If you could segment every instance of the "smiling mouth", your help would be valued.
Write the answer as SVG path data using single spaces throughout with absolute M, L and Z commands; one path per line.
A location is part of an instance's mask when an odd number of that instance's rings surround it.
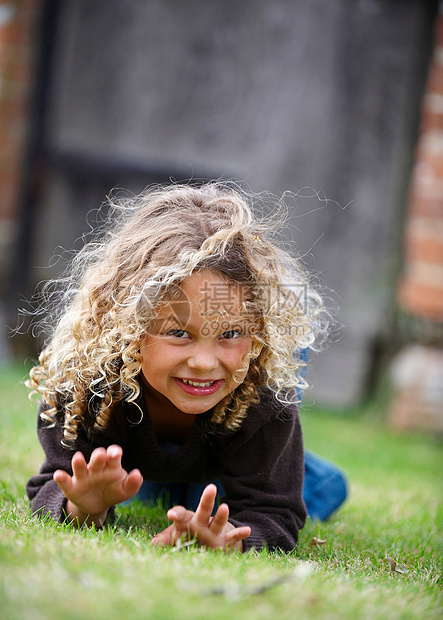
M 190 379 L 178 378 L 178 377 L 173 379 L 179 387 L 187 393 L 194 396 L 207 396 L 213 394 L 219 390 L 223 384 L 225 380 L 220 379 L 209 381 L 198 381 Z
M 179 379 L 182 381 L 187 385 L 203 388 L 208 387 L 210 387 L 215 384 L 217 380 L 210 381 L 204 382 L 198 382 L 193 380 L 183 379 Z

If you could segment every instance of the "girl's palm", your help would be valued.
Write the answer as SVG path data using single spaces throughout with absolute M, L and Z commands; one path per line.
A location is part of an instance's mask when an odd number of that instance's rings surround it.
M 54 473 L 54 479 L 70 502 L 80 511 L 86 515 L 94 515 L 107 511 L 112 506 L 133 497 L 138 491 L 143 481 L 141 474 L 138 470 L 132 470 L 129 475 L 121 464 L 122 450 L 120 446 L 114 445 L 106 448 L 97 448 L 92 454 L 88 464 L 82 453 L 78 452 L 74 455 L 71 462 L 73 473 L 72 478 L 66 471 L 58 470 Z
M 188 510 L 181 506 L 174 507 L 168 511 L 167 515 L 174 523 L 156 536 L 153 540 L 153 545 L 171 546 L 181 539 L 195 538 L 200 543 L 209 548 L 226 550 L 242 550 L 243 546 L 242 541 L 250 535 L 252 529 L 248 526 L 235 527 L 228 521 L 229 515 L 229 507 L 225 504 L 221 504 L 212 518 L 211 515 L 215 504 L 217 489 L 215 485 L 211 484 L 204 489 L 198 506 L 195 512 Z

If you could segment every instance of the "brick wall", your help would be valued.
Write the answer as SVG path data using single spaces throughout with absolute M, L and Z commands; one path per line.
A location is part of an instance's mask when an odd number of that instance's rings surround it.
M 421 125 L 410 189 L 408 211 L 404 239 L 404 270 L 399 283 L 398 294 L 399 304 L 408 318 L 406 324 L 406 336 L 411 341 L 394 359 L 391 368 L 393 392 L 388 414 L 388 424 L 397 429 L 415 431 L 429 431 L 443 436 L 443 353 L 441 337 L 443 330 L 443 13 L 441 8 L 435 26 L 435 47 L 423 103 Z
M 37 16 L 41 4 L 40 0 L 16 0 L 14 1 L 0 2 L 0 210 L 0 295 L 4 295 L 5 280 L 10 266 L 10 261 L 17 225 L 20 182 L 27 129 L 29 120 L 29 107 L 35 56 L 35 29 L 38 23 Z
M 398 294 L 400 306 L 410 314 L 418 318 L 439 323 L 443 322 L 443 15 L 440 11 L 435 28 L 435 50 L 431 64 L 425 96 L 423 102 L 421 131 L 416 154 L 416 161 L 412 176 L 409 200 L 409 211 L 406 223 L 405 238 L 405 255 L 404 272 L 400 281 Z

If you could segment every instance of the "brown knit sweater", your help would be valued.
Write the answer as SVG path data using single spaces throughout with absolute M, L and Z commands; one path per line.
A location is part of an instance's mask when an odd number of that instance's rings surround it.
M 120 404 L 114 409 L 108 428 L 89 439 L 82 430 L 73 450 L 61 446 L 62 433 L 59 426 L 50 427 L 38 417 L 38 435 L 46 456 L 39 474 L 28 480 L 27 491 L 33 512 L 48 513 L 58 520 L 66 518 L 64 510 L 66 499 L 53 479 L 54 470 L 62 469 L 73 475 L 70 463 L 74 450 L 80 450 L 88 461 L 93 450 L 99 446 L 120 445 L 123 450 L 122 466 L 128 471 L 138 467 L 145 480 L 161 482 L 191 482 L 204 483 L 220 478 L 226 494 L 223 499 L 229 506 L 231 523 L 236 526 L 247 525 L 251 527 L 251 535 L 243 541 L 244 550 L 266 546 L 270 549 L 289 551 L 295 548 L 299 530 L 304 526 L 306 511 L 302 496 L 303 472 L 303 453 L 301 427 L 296 406 L 284 407 L 276 401 L 269 391 L 262 389 L 259 404 L 251 405 L 247 417 L 238 431 L 222 435 L 211 432 L 209 422 L 211 411 L 198 416 L 187 440 L 176 454 L 168 454 L 161 451 L 143 397 L 137 402 L 144 414 L 140 422 L 140 410 L 132 404 Z

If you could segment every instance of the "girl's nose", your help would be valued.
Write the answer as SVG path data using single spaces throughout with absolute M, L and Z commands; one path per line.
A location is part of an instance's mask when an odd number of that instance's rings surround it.
M 201 344 L 194 347 L 187 361 L 189 368 L 202 371 L 211 371 L 216 369 L 219 364 L 215 351 L 212 346 L 208 346 Z

